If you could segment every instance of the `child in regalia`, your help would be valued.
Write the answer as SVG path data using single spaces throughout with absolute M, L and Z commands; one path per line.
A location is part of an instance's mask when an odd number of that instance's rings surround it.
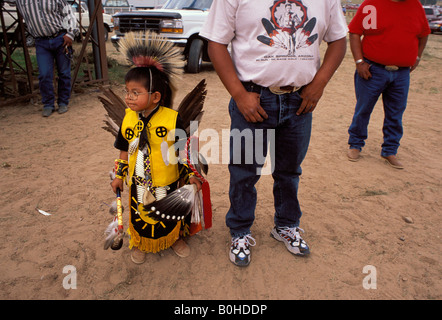
M 184 257 L 189 254 L 189 248 L 182 238 L 183 234 L 188 234 L 188 229 L 190 222 L 190 216 L 178 221 L 158 221 L 151 218 L 147 215 L 147 205 L 156 200 L 163 198 L 178 188 L 182 182 L 196 184 L 199 190 L 202 185 L 186 164 L 182 164 L 177 157 L 178 153 L 175 149 L 179 142 L 174 133 L 176 129 L 184 130 L 177 111 L 171 109 L 172 89 L 171 78 L 176 70 L 169 59 L 162 60 L 145 52 L 146 48 L 138 48 L 131 43 L 122 45 L 128 58 L 136 65 L 125 75 L 125 101 L 128 107 L 114 145 L 121 152 L 116 162 L 116 177 L 111 184 L 113 191 L 122 190 L 126 180 L 129 191 L 129 205 L 130 211 L 129 228 L 131 256 L 131 260 L 138 264 L 143 263 L 147 252 L 155 253 L 171 247 L 177 255 Z

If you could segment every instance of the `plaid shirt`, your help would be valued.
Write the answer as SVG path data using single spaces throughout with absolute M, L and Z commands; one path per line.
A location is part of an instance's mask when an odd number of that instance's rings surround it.
M 36 37 L 45 37 L 52 36 L 62 30 L 66 30 L 69 37 L 73 40 L 75 35 L 79 33 L 73 7 L 68 4 L 66 0 L 16 0 L 16 4 L 19 11 L 23 17 L 29 31 L 32 36 Z

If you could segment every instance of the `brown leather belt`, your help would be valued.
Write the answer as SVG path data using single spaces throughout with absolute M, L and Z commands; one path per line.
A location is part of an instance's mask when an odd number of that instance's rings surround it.
M 288 86 L 283 86 L 281 87 L 269 87 L 269 89 L 272 93 L 276 94 L 280 95 L 278 94 L 292 93 L 297 91 L 302 87 Z
M 292 93 L 300 90 L 303 87 L 287 86 L 284 86 L 280 87 L 270 87 L 268 88 L 272 93 L 280 95 L 281 94 Z M 261 93 L 261 89 L 265 88 L 261 86 L 250 81 L 248 82 L 242 82 L 242 83 L 246 90 L 250 92 Z
M 373 64 L 385 69 L 385 70 L 390 71 L 397 71 L 403 69 L 409 69 L 409 67 L 401 67 L 394 65 L 384 65 L 373 61 L 368 59 L 365 59 L 368 64 Z

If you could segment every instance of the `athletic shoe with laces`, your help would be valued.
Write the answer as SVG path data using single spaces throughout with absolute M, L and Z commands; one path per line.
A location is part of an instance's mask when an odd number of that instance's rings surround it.
M 291 227 L 282 227 L 280 228 L 274 227 L 271 232 L 271 236 L 275 239 L 279 241 L 284 242 L 288 251 L 295 255 L 305 256 L 309 254 L 310 252 L 309 248 L 306 242 L 302 238 L 299 233 L 299 231 L 305 231 L 297 227 L 289 228 Z
M 250 251 L 249 246 L 255 246 L 256 243 L 254 238 L 249 234 L 241 237 L 232 237 L 231 242 L 231 246 L 229 256 L 231 262 L 237 266 L 241 267 L 245 267 L 249 265 L 250 261 L 250 256 L 251 252 Z

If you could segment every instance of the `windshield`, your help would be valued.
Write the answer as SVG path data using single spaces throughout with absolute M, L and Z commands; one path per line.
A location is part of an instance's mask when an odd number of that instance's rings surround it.
M 211 5 L 213 0 L 170 0 L 164 5 L 163 9 L 180 9 L 199 10 L 207 10 L 209 9 Z
M 129 6 L 129 4 L 127 0 L 107 0 L 104 4 L 104 6 L 115 7 L 115 6 L 119 7 L 124 6 Z

